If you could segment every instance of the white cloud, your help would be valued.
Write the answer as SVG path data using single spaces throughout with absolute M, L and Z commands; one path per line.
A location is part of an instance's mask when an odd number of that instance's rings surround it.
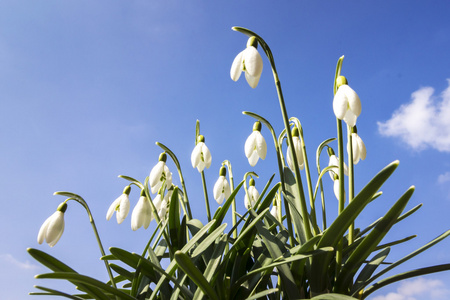
M 412 102 L 402 105 L 395 111 L 390 119 L 384 122 L 378 122 L 378 130 L 382 135 L 390 137 L 396 137 L 417 151 L 430 147 L 443 152 L 450 152 L 450 79 L 447 79 L 449 87 L 442 92 L 438 100 L 433 95 L 434 89 L 430 87 L 423 87 L 411 94 Z
M 13 257 L 11 254 L 0 254 L 0 260 L 2 261 L 1 265 L 3 265 L 3 263 L 6 263 L 12 265 L 21 269 L 30 270 L 38 268 L 38 266 L 33 264 L 28 261 L 22 262 Z M 4 265 L 3 268 L 4 269 L 5 269 Z
M 450 182 L 450 172 L 445 172 L 447 173 L 441 174 L 438 176 L 438 183 L 441 184 L 445 183 Z
M 384 296 L 376 296 L 370 300 L 417 300 L 421 299 L 436 300 L 440 300 L 449 299 L 450 295 L 450 290 L 446 287 L 442 281 L 433 279 L 426 279 L 421 277 L 416 279 L 402 282 L 398 288 L 397 287 L 397 292 L 391 292 Z

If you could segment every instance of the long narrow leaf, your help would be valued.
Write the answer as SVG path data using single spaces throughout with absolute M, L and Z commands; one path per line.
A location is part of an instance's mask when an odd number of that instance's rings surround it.
M 335 247 L 342 238 L 347 229 L 364 208 L 371 200 L 373 196 L 396 169 L 399 163 L 397 160 L 384 168 L 367 184 L 341 213 L 324 233 L 318 244 L 319 248 L 330 246 Z M 329 254 L 325 254 L 321 256 L 316 256 L 312 258 L 311 276 L 311 290 L 313 294 L 320 294 L 324 292 L 327 284 L 325 280 L 326 276 L 326 271 L 330 263 L 333 256 Z
M 133 300 L 134 298 L 127 294 L 113 287 L 95 279 L 87 276 L 76 273 L 62 272 L 56 272 L 52 273 L 49 273 L 37 275 L 36 278 L 49 279 L 60 279 L 72 281 L 77 282 L 96 287 L 109 293 L 119 297 L 124 300 Z M 105 294 L 99 299 L 109 299 Z
M 203 275 L 192 262 L 188 255 L 178 250 L 175 254 L 175 259 L 178 265 L 193 281 L 208 297 L 209 299 L 216 300 L 220 300 L 213 288 L 208 282 Z
M 413 193 L 415 188 L 411 186 L 392 207 L 375 227 L 363 240 L 353 252 L 344 264 L 335 283 L 334 288 L 334 292 L 345 293 L 348 289 L 349 282 L 363 262 L 364 262 L 395 223 L 397 219 L 406 206 Z
M 38 286 L 33 286 L 36 288 L 47 292 L 48 293 L 44 293 L 32 292 L 28 294 L 31 295 L 43 295 L 60 296 L 65 297 L 69 299 L 80 300 L 81 298 L 81 300 L 85 299 L 74 295 L 71 295 L 66 293 L 60 292 L 60 291 L 44 287 Z

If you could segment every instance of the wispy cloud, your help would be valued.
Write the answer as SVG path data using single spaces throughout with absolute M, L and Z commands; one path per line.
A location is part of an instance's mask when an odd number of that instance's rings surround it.
M 0 260 L 2 265 L 5 263 L 12 265 L 21 269 L 28 270 L 30 270 L 38 268 L 38 266 L 33 264 L 28 261 L 22 262 L 13 257 L 11 254 L 0 254 Z
M 405 281 L 398 287 L 396 292 L 391 292 L 384 296 L 376 296 L 370 300 L 417 300 L 421 299 L 438 300 L 449 299 L 450 295 L 450 291 L 445 285 L 442 281 L 438 280 L 430 279 L 426 279 L 421 277 L 414 280 Z
M 442 92 L 439 97 L 433 96 L 435 90 L 431 87 L 423 87 L 411 94 L 412 102 L 402 105 L 395 111 L 390 119 L 384 122 L 378 122 L 378 128 L 380 133 L 385 136 L 399 138 L 400 140 L 416 150 L 422 150 L 430 147 L 443 152 L 450 152 L 450 79 L 447 79 L 449 87 Z
M 438 183 L 441 184 L 445 183 L 450 182 L 450 171 L 447 172 L 443 174 L 440 174 L 438 177 Z

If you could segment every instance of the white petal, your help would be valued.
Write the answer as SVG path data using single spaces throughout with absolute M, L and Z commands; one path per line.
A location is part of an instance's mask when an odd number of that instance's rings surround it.
M 246 140 L 244 148 L 246 157 L 249 158 L 252 154 L 255 149 L 256 145 L 256 133 L 254 133 L 258 131 L 253 131 Z
M 336 117 L 341 120 L 343 119 L 348 109 L 348 100 L 344 92 L 341 90 L 342 86 L 341 86 L 336 93 L 333 100 L 333 110 L 335 114 Z
M 191 163 L 193 168 L 196 168 L 198 165 L 201 159 L 202 143 L 198 143 L 193 150 L 191 156 Z
M 62 234 L 64 230 L 64 213 L 60 211 L 56 211 L 51 217 L 51 219 L 48 225 L 47 230 L 45 236 L 45 238 L 50 247 L 53 247 L 58 241 L 62 235 Z
M 293 170 L 294 170 L 294 166 L 293 164 L 292 157 L 291 153 L 290 146 L 287 147 L 286 158 L 287 162 L 290 169 Z
M 259 161 L 259 156 L 257 152 L 258 151 L 253 151 L 253 152 L 249 158 L 248 156 L 248 161 L 251 166 L 254 167 L 257 163 L 258 159 Z
M 274 205 L 270 211 L 270 213 L 274 218 L 278 219 L 278 207 Z
M 161 208 L 159 212 L 158 211 L 158 215 L 161 221 L 162 220 L 164 219 L 167 212 L 167 208 L 168 204 L 166 200 L 167 199 L 164 199 L 161 204 Z
M 255 131 L 257 132 L 256 147 L 257 152 L 260 158 L 264 160 L 266 156 L 267 152 L 267 146 L 264 138 L 260 132 L 259 131 Z
M 263 67 L 263 63 L 261 55 L 259 53 L 255 47 L 251 46 L 247 47 L 244 51 L 244 55 L 243 60 L 244 60 L 245 70 L 253 77 L 258 77 L 258 81 L 261 75 Z
M 230 71 L 230 76 L 233 81 L 237 81 L 239 78 L 243 69 L 243 55 L 245 50 L 243 50 L 237 55 L 233 61 Z
M 110 206 L 107 212 L 106 217 L 107 220 L 110 220 L 116 209 L 119 204 L 120 204 L 121 196 L 117 197 Z
M 335 196 L 337 199 L 338 201 L 339 199 L 339 191 L 340 189 L 339 180 L 334 180 L 334 184 L 333 188 Z
M 357 117 L 349 108 L 345 114 L 343 118 L 343 119 L 350 127 L 354 127 L 356 124 Z
M 347 85 L 344 85 L 339 88 L 342 89 L 346 96 L 348 100 L 348 102 L 350 109 L 356 116 L 356 117 L 360 115 L 361 111 L 361 104 L 359 96 L 356 93 L 352 88 Z
M 127 194 L 122 194 L 121 197 L 118 211 L 116 212 L 116 216 L 118 224 L 120 224 L 124 221 L 127 216 L 129 212 L 130 206 L 129 198 Z
M 337 176 L 339 172 L 338 170 L 339 162 L 336 156 L 335 155 L 331 155 L 329 158 L 329 162 L 328 166 L 336 166 L 336 168 L 332 168 L 332 169 L 329 173 L 332 180 L 334 180 L 334 175 L 336 174 Z
M 259 82 L 261 75 L 257 76 L 252 76 L 247 72 L 245 72 L 245 77 L 247 82 L 252 88 L 256 88 Z
M 164 169 L 165 164 L 163 161 L 159 161 L 152 169 L 150 173 L 149 183 L 152 188 L 152 193 L 155 193 L 153 187 L 160 183 L 160 179 L 163 171 Z
M 223 190 L 224 194 L 224 199 L 228 199 L 230 197 L 231 193 L 231 189 L 228 182 L 226 178 L 224 178 Z
M 150 204 L 146 197 L 142 196 L 141 196 L 138 201 L 138 202 L 133 210 L 131 220 L 131 227 L 134 231 L 143 226 L 145 227 L 145 229 L 148 227 L 151 220 L 151 214 L 152 216 L 151 208 Z
M 204 161 L 205 163 L 205 167 L 208 168 L 210 167 L 212 161 L 212 157 L 210 152 L 207 146 L 204 144 L 202 148 Z
M 42 244 L 44 242 L 45 238 L 45 237 L 49 223 L 50 223 L 53 216 L 52 214 L 51 216 L 46 219 L 42 225 L 39 231 L 37 240 L 39 244 Z

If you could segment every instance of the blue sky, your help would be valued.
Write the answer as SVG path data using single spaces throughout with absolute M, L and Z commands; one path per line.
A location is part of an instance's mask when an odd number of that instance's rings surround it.
M 0 3 L 0 113 L 2 152 L 0 158 L 3 216 L 1 220 L 0 287 L 6 300 L 26 299 L 34 284 L 60 287 L 69 285 L 35 280 L 33 275 L 47 271 L 26 254 L 27 246 L 41 249 L 63 260 L 80 272 L 94 277 L 107 278 L 87 217 L 80 205 L 69 202 L 64 235 L 54 248 L 37 244 L 36 237 L 40 226 L 64 198 L 51 195 L 62 189 L 82 195 L 91 207 L 105 246 L 116 246 L 138 252 L 142 250 L 153 228 L 131 232 L 128 219 L 122 224 L 105 220 L 106 210 L 127 183 L 116 175 L 128 175 L 144 181 L 162 151 L 154 142 L 164 143 L 178 155 L 187 183 L 187 188 L 196 218 L 206 220 L 200 175 L 190 164 L 190 155 L 194 145 L 195 123 L 198 118 L 214 161 L 206 176 L 211 193 L 221 162 L 226 159 L 232 161 L 235 179 L 239 181 L 245 172 L 253 170 L 260 175 L 255 185 L 261 188 L 276 170 L 275 153 L 267 130 L 263 129 L 269 148 L 266 160 L 251 169 L 243 153 L 245 139 L 251 132 L 253 119 L 242 115 L 242 111 L 252 111 L 267 118 L 279 133 L 283 127 L 272 76 L 265 57 L 262 77 L 256 89 L 251 89 L 242 77 L 237 83 L 230 79 L 229 70 L 235 55 L 245 48 L 246 37 L 231 30 L 232 25 L 253 29 L 266 40 L 274 54 L 289 114 L 301 119 L 311 165 L 317 145 L 336 134 L 335 119 L 332 108 L 332 84 L 337 59 L 345 54 L 342 72 L 362 99 L 362 113 L 358 120 L 358 131 L 368 150 L 367 159 L 356 166 L 358 191 L 377 171 L 398 158 L 401 165 L 383 188 L 384 196 L 361 216 L 360 225 L 364 226 L 381 216 L 409 186 L 416 185 L 416 191 L 408 207 L 424 204 L 419 212 L 396 226 L 386 241 L 417 234 L 417 238 L 391 251 L 391 261 L 426 243 L 450 227 L 447 216 L 450 206 L 450 55 L 450 3 L 446 1 L 384 1 L 278 1 L 229 1 L 220 3 L 211 1 L 4 1 Z M 372 296 L 377 300 L 408 299 L 450 299 L 449 273 L 442 273 L 394 285 Z M 450 262 L 448 239 L 402 266 L 399 271 Z M 330 180 L 326 186 L 332 211 L 335 204 Z M 140 196 L 134 189 L 131 194 L 132 207 Z M 168 163 L 175 176 L 175 167 Z

